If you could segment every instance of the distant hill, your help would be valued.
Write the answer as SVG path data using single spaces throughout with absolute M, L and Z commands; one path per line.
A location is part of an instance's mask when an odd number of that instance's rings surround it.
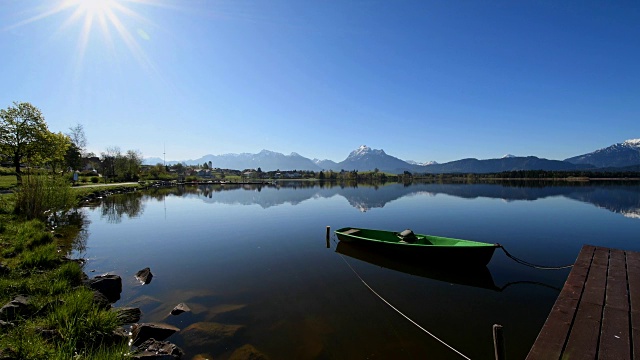
M 600 149 L 593 152 L 565 159 L 565 161 L 575 164 L 589 164 L 599 168 L 626 167 L 640 165 L 640 139 L 633 139 L 612 145 L 606 148 Z
M 441 164 L 425 166 L 423 170 L 428 173 L 495 173 L 507 171 L 530 170 L 564 171 L 592 169 L 593 165 L 573 164 L 564 161 L 543 159 L 534 156 L 522 157 L 513 157 L 505 157 L 498 159 L 479 160 L 474 158 L 464 159 Z
M 533 156 L 516 156 L 508 154 L 498 159 L 489 159 L 481 160 L 473 158 L 463 159 L 440 164 L 435 162 L 423 163 L 402 160 L 388 154 L 384 150 L 371 148 L 363 145 L 351 152 L 345 160 L 337 163 L 330 160 L 309 159 L 296 153 L 287 155 L 267 150 L 263 150 L 256 154 L 244 153 L 238 154 L 206 155 L 198 159 L 179 161 L 187 165 L 200 165 L 210 161 L 213 167 L 242 170 L 259 168 L 263 171 L 288 170 L 320 171 L 325 170 L 342 171 L 370 171 L 377 169 L 382 172 L 399 173 L 406 171 L 417 173 L 494 173 L 506 171 L 529 170 L 564 171 L 575 171 L 584 170 L 617 172 L 634 171 L 640 167 L 640 139 L 626 141 L 591 153 L 569 158 L 564 161 L 540 158 Z M 148 165 L 164 163 L 162 159 L 155 157 L 145 159 L 144 163 Z M 167 165 L 175 165 L 178 161 L 166 161 Z
M 287 155 L 267 150 L 263 150 L 256 154 L 245 153 L 237 154 L 211 155 L 207 155 L 198 159 L 185 161 L 187 165 L 192 165 L 201 164 L 211 161 L 213 167 L 222 168 L 243 170 L 244 169 L 255 169 L 259 168 L 263 171 L 288 170 L 303 170 L 318 171 L 323 170 L 311 160 L 296 153 L 292 153 Z

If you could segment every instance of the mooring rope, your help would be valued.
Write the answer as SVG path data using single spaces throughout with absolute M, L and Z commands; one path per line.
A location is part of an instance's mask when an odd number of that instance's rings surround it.
M 459 355 L 465 359 L 470 360 L 470 358 L 466 356 L 431 333 L 406 315 L 396 308 L 390 303 L 375 291 L 372 287 L 368 285 L 349 263 L 347 261 L 342 254 L 339 254 L 343 260 L 346 264 L 364 285 L 374 294 L 386 304 L 390 307 L 424 332 Z
M 501 248 L 508 257 L 519 263 L 523 265 L 542 270 L 557 270 L 569 268 L 573 267 L 573 264 L 569 265 L 559 266 L 549 266 L 537 265 L 518 258 L 509 253 L 502 245 L 498 244 L 497 244 L 499 248 Z

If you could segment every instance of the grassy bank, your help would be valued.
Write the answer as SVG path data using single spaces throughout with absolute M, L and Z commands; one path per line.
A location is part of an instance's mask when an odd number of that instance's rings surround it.
M 84 274 L 78 262 L 66 260 L 64 256 L 79 229 L 58 229 L 54 232 L 46 228 L 44 222 L 36 217 L 30 220 L 15 212 L 17 195 L 4 193 L 0 198 L 0 300 L 0 307 L 14 300 L 27 298 L 26 304 L 0 313 L 0 358 L 23 359 L 122 359 L 128 350 L 126 339 L 113 333 L 119 326 L 116 313 L 105 309 L 94 302 L 94 293 L 81 285 Z M 99 189 L 85 188 L 71 191 L 74 196 L 81 197 Z M 100 187 L 101 191 L 109 189 Z

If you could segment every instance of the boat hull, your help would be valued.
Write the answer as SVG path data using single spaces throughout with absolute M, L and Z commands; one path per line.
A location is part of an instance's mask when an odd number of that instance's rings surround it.
M 396 257 L 403 257 L 426 264 L 445 265 L 461 267 L 466 266 L 486 266 L 492 258 L 494 251 L 499 245 L 459 239 L 417 234 L 417 241 L 410 243 L 402 241 L 398 238 L 397 233 L 379 230 L 356 228 L 343 228 L 335 231 L 339 241 L 356 243 L 360 246 L 366 246 L 370 250 Z

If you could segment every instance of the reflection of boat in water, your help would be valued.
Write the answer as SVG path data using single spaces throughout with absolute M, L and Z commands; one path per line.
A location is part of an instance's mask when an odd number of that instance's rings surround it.
M 422 234 L 414 234 L 410 229 L 399 233 L 381 230 L 346 227 L 334 231 L 341 242 L 351 242 L 364 243 L 371 248 L 375 248 L 384 253 L 418 259 L 428 263 L 453 264 L 460 266 L 476 266 L 489 264 L 495 250 L 500 245 L 474 241 Z
M 501 290 L 494 282 L 491 274 L 488 268 L 484 265 L 472 267 L 456 267 L 452 266 L 444 267 L 439 264 L 435 266 L 427 264 L 423 261 L 404 257 L 381 253 L 372 249 L 364 244 L 340 241 L 337 246 L 336 251 L 341 254 L 385 268 L 439 281 L 462 285 L 482 288 L 499 291 Z
M 444 266 L 441 264 L 429 264 L 414 258 L 408 258 L 391 254 L 384 254 L 364 244 L 357 242 L 347 242 L 341 241 L 337 244 L 336 252 L 343 255 L 375 265 L 392 270 L 448 283 L 487 289 L 501 292 L 511 286 L 518 285 L 533 285 L 545 287 L 558 292 L 562 289 L 542 282 L 525 280 L 508 282 L 502 286 L 497 286 L 494 281 L 491 273 L 485 265 L 460 267 L 456 266 Z

